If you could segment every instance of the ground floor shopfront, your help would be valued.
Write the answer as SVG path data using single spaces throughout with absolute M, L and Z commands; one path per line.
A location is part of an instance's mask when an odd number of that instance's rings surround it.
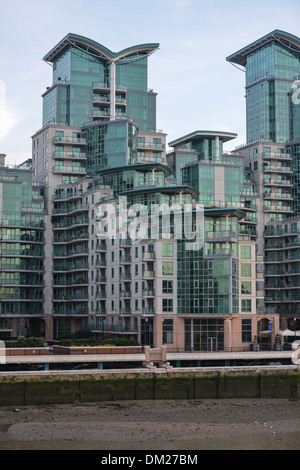
M 173 315 L 131 316 L 127 317 L 116 315 L 102 317 L 81 323 L 79 318 L 68 318 L 67 330 L 75 332 L 81 329 L 90 331 L 94 338 L 123 337 L 134 340 L 140 345 L 158 348 L 164 345 L 170 350 L 183 352 L 220 351 L 232 351 L 249 350 L 255 339 L 260 332 L 269 333 L 270 345 L 274 345 L 275 337 L 279 330 L 279 316 L 274 313 L 270 316 L 258 315 L 238 315 L 218 315 L 205 316 L 189 315 Z M 65 325 L 64 318 L 55 319 L 53 326 L 57 328 L 58 323 Z
M 255 342 L 257 336 L 262 332 L 269 332 L 270 340 L 270 344 L 274 345 L 275 337 L 279 330 L 279 318 L 276 314 L 269 317 L 257 315 L 244 316 L 242 315 L 233 315 L 228 317 L 220 316 L 214 318 L 210 317 L 199 318 L 199 316 L 190 318 L 177 316 L 160 318 L 160 316 L 145 319 L 141 319 L 140 338 L 140 344 L 145 345 L 151 345 L 158 347 L 165 345 L 171 350 L 196 352 L 207 351 L 229 351 L 250 350 L 251 345 Z

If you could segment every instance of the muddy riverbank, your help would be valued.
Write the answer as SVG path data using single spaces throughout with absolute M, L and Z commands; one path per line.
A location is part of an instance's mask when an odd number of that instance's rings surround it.
M 153 400 L 83 403 L 64 405 L 57 405 L 14 407 L 0 407 L 0 449 L 5 447 L 5 443 L 30 442 L 38 447 L 38 442 L 59 443 L 94 443 L 100 448 L 111 449 L 129 449 L 156 448 L 159 442 L 176 449 L 176 443 L 184 442 L 189 443 L 209 441 L 216 439 L 264 436 L 268 437 L 300 432 L 300 400 L 278 399 L 228 399 L 224 400 Z

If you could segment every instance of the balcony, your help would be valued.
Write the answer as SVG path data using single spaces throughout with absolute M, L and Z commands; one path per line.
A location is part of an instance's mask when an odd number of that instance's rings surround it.
M 208 251 L 204 254 L 207 256 L 215 256 L 219 257 L 228 256 L 236 256 L 236 254 L 233 250 L 229 249 L 208 249 Z
M 290 248 L 295 248 L 295 247 L 299 248 L 300 246 L 300 241 L 298 237 L 293 241 L 288 243 L 281 243 L 277 241 L 278 243 L 273 244 L 273 245 L 266 243 L 264 249 L 267 250 L 273 250 L 284 249 L 286 250 Z
M 104 308 L 99 308 L 101 309 L 96 309 L 96 315 L 105 315 L 107 314 L 107 310 Z
M 121 273 L 120 276 L 120 280 L 125 281 L 131 281 L 132 277 L 131 273 Z
M 106 296 L 106 292 L 96 292 L 96 298 L 102 299 L 106 299 L 107 295 Z
M 64 251 L 58 252 L 60 251 L 54 251 L 53 256 L 54 257 L 70 257 L 75 256 L 88 255 L 89 252 L 88 249 L 77 249 L 75 250 L 70 250 Z
M 223 241 L 226 240 L 232 240 L 232 239 L 236 240 L 237 238 L 237 236 L 235 232 L 229 231 L 225 231 L 221 232 L 205 232 L 205 240 L 210 241 L 208 242 L 213 242 L 213 241 L 217 242 L 221 240 Z
M 72 221 L 67 221 L 69 222 L 64 221 L 58 222 L 53 223 L 52 227 L 54 230 L 56 229 L 63 230 L 61 229 L 66 229 L 77 226 L 78 225 L 80 226 L 85 225 L 89 225 L 89 221 L 88 218 L 83 218 L 85 219 L 79 218 Z
M 122 247 L 122 246 L 124 247 L 131 246 L 132 244 L 132 240 L 130 239 L 119 239 L 119 246 Z
M 147 270 L 143 271 L 142 275 L 143 279 L 155 279 L 155 273 L 154 271 L 150 271 Z
M 151 261 L 155 260 L 155 253 L 151 252 L 144 252 L 143 255 L 143 261 Z
M 53 165 L 53 173 L 58 174 L 63 173 L 67 173 L 80 174 L 85 175 L 87 172 L 85 167 L 81 167 L 63 166 L 59 166 L 55 165 L 54 167 Z
M 292 168 L 288 166 L 265 166 L 263 169 L 264 174 L 265 173 L 274 172 L 279 172 L 292 173 Z
M 265 205 L 263 209 L 264 209 L 265 212 L 288 212 L 292 213 L 293 212 L 291 207 L 287 206 L 281 206 L 273 205 L 269 206 L 269 207 Z
M 54 236 L 53 239 L 53 243 L 57 244 L 60 243 L 66 244 L 67 243 L 76 242 L 80 242 L 89 240 L 89 234 L 87 233 L 79 233 L 74 235 L 68 236 Z
M 116 96 L 116 98 L 115 102 L 117 106 L 126 106 L 126 99 L 118 96 Z
M 102 267 L 106 267 L 107 265 L 107 263 L 105 259 L 100 259 L 102 260 L 96 260 L 96 266 Z
M 101 90 L 110 91 L 110 88 L 108 84 L 104 82 L 94 82 L 92 85 L 94 91 L 97 90 L 97 91 Z
M 101 90 L 110 91 L 110 87 L 108 83 L 104 82 L 93 82 L 92 86 L 93 88 L 93 90 L 97 90 L 97 91 Z M 125 92 L 126 92 L 126 85 L 118 84 L 116 84 L 116 91 Z
M 124 316 L 128 315 L 131 315 L 132 313 L 131 309 L 125 308 L 121 308 L 119 312 L 121 315 L 126 315 Z
M 71 265 L 63 263 L 63 264 L 54 265 L 53 270 L 53 272 L 75 271 L 78 270 L 88 270 L 89 268 L 89 267 L 88 263 L 75 263 Z
M 77 199 L 81 199 L 82 195 L 82 191 L 80 189 L 77 193 L 77 191 L 75 188 L 73 192 L 73 190 L 71 191 L 68 190 L 67 193 L 63 192 L 61 193 L 57 193 L 53 195 L 53 200 L 64 200 Z
M 264 179 L 263 184 L 266 186 L 284 186 L 291 187 L 292 185 L 291 181 L 287 179 L 277 179 L 267 178 L 269 179 Z
M 89 205 L 88 203 L 86 204 L 79 204 L 69 207 L 62 207 L 53 209 L 53 215 L 59 214 L 57 215 L 68 214 L 75 212 L 87 210 L 89 209 Z
M 270 160 L 275 159 L 288 161 L 293 159 L 292 158 L 290 154 L 284 153 L 270 152 L 272 153 L 263 152 L 263 159 L 266 160 Z
M 86 159 L 87 158 L 86 153 L 79 152 L 81 153 L 70 152 L 66 152 L 54 151 L 53 154 L 54 159 L 63 159 L 86 160 Z
M 53 139 L 53 143 L 56 144 L 62 144 L 81 145 L 86 145 L 86 139 L 74 137 L 60 136 L 55 136 Z
M 107 247 L 106 242 L 102 242 L 98 244 L 97 243 L 95 250 L 96 252 L 101 251 L 106 251 Z
M 123 298 L 131 298 L 132 296 L 132 295 L 131 291 L 121 291 L 120 293 L 120 297 Z
M 154 289 L 152 290 L 143 290 L 142 293 L 143 297 L 155 297 L 155 293 Z
M 93 95 L 92 102 L 93 100 L 93 104 L 105 104 L 110 103 L 110 97 L 108 96 L 104 96 L 96 94 L 97 95 Z
M 272 193 L 264 193 L 263 197 L 265 198 L 263 199 L 282 199 L 286 200 L 287 199 L 291 200 L 292 198 L 292 194 L 290 193 L 283 193 L 285 194 L 270 192 Z
M 129 255 L 129 257 L 121 257 L 120 260 L 120 264 L 130 264 L 132 263 L 132 259 Z
M 108 110 L 94 109 L 92 113 L 93 117 L 93 118 L 100 117 L 109 119 L 110 117 L 110 111 Z
M 142 141 L 138 142 L 137 147 L 140 148 L 150 149 L 157 150 L 161 150 L 165 149 L 165 144 L 159 143 L 141 142 Z
M 143 308 L 142 310 L 142 314 L 145 315 L 154 315 L 155 313 L 155 309 L 153 308 Z
M 12 294 L 8 293 L 1 293 L 0 296 L 0 300 L 10 300 L 29 301 L 44 301 L 44 295 L 39 293 L 40 292 L 35 292 L 30 294 L 26 295 L 26 293 L 16 293 Z

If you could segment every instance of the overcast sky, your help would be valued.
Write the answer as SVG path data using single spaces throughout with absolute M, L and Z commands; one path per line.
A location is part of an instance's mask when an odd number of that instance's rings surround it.
M 148 87 L 157 92 L 157 128 L 168 134 L 167 143 L 196 130 L 219 130 L 237 133 L 239 137 L 226 146 L 226 151 L 246 142 L 244 73 L 226 61 L 227 56 L 275 29 L 280 29 L 300 37 L 299 15 L 300 11 L 299 0 L 196 0 L 90 0 L 86 2 L 79 0 L 0 0 L 0 153 L 7 153 L 7 163 L 19 163 L 31 156 L 31 136 L 42 126 L 42 100 L 41 95 L 52 82 L 52 68 L 41 59 L 49 51 L 69 32 L 89 37 L 115 52 L 131 46 L 143 43 L 160 43 L 160 48 L 149 59 Z

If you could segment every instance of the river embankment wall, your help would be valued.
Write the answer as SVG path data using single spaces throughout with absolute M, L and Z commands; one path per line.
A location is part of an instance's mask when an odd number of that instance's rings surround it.
M 147 369 L 134 370 L 91 371 L 37 372 L 16 374 L 12 373 L 0 375 L 0 406 L 29 406 L 55 404 L 59 404 L 128 400 L 166 400 L 175 399 L 185 400 L 241 398 L 245 399 L 262 398 L 276 398 L 300 399 L 300 372 L 298 367 L 274 368 L 233 368 L 207 369 L 195 368 L 163 370 Z

